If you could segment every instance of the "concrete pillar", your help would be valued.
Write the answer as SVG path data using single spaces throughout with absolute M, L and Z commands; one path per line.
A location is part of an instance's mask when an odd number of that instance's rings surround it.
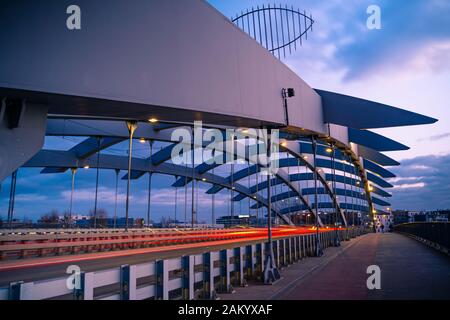
M 131 265 L 122 265 L 120 268 L 120 280 L 121 278 L 120 287 L 120 296 L 121 300 L 136 300 L 136 265 L 129 266 Z
M 168 288 L 169 274 L 167 264 L 167 260 L 159 260 L 155 262 L 156 272 L 156 282 L 155 299 L 158 300 L 167 300 L 169 299 Z
M 183 270 L 182 277 L 182 293 L 183 299 L 188 300 L 193 300 L 194 298 L 194 256 L 183 256 L 182 259 L 182 266 Z
M 230 281 L 229 260 L 229 256 L 228 251 L 229 250 L 225 249 L 220 251 L 220 271 L 221 287 L 221 291 L 223 292 L 227 292 L 227 293 L 231 291 Z
M 208 252 L 203 254 L 203 263 L 204 267 L 203 274 L 203 282 L 204 298 L 207 299 L 213 299 L 215 295 L 214 280 L 213 274 L 214 262 L 212 256 L 210 252 Z
M 33 300 L 33 290 L 34 284 L 33 282 L 27 283 L 22 282 L 24 281 L 18 281 L 20 282 L 16 282 L 10 283 L 9 290 L 9 295 L 8 299 L 11 300 Z

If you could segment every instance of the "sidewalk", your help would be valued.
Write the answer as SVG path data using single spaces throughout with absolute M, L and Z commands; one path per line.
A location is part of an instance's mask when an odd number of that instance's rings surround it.
M 364 299 L 450 299 L 450 258 L 410 238 L 398 234 L 386 233 L 384 234 L 368 234 L 342 243 L 341 247 L 337 248 L 332 247 L 325 250 L 324 255 L 319 258 L 308 258 L 288 267 L 281 271 L 282 278 L 273 285 L 251 284 L 245 288 L 235 288 L 236 293 L 219 295 L 222 300 L 268 300 L 279 299 L 284 300 L 333 299 L 359 300 Z M 381 270 L 381 290 L 367 290 L 366 281 L 369 276 L 366 272 L 368 265 L 378 265 Z

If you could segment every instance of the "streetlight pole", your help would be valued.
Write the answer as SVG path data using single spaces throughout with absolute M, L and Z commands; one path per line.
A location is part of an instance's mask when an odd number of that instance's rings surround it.
M 265 252 L 265 261 L 263 275 L 264 279 L 264 284 L 271 284 L 277 280 L 281 278 L 274 260 L 274 256 L 272 238 L 272 221 L 271 217 L 272 213 L 271 202 L 271 176 L 270 172 L 271 146 L 271 131 L 270 127 L 267 131 L 267 142 L 266 149 L 267 161 L 266 168 L 267 180 L 268 214 L 267 223 L 268 239 L 267 246 Z
M 179 188 L 175 187 L 175 202 L 174 219 L 174 223 L 176 227 L 177 219 L 177 213 L 178 197 L 178 189 Z M 178 176 L 175 176 L 175 183 L 178 179 Z
M 14 212 L 15 198 L 16 188 L 17 174 L 18 170 L 16 170 L 12 173 L 11 180 L 10 195 L 8 211 L 8 221 L 9 227 L 11 230 L 12 226 L 13 216 Z
M 147 218 L 147 227 L 151 226 L 150 225 L 151 213 L 151 202 L 152 178 L 152 173 L 153 172 L 149 171 L 148 191 L 148 199 Z M 149 141 L 150 151 L 150 155 L 149 159 L 150 165 L 152 162 L 152 157 L 153 145 L 153 141 L 151 140 Z
M 335 235 L 334 246 L 338 247 L 340 244 L 339 234 L 337 229 L 338 227 L 338 222 L 339 216 L 338 211 L 339 213 L 338 206 L 337 194 L 336 185 L 336 172 L 335 151 L 335 147 L 334 143 L 331 143 L 332 155 L 332 161 L 333 181 L 333 193 L 335 197 L 335 210 L 334 217 L 335 231 Z
M 71 178 L 72 176 L 71 183 L 71 194 L 70 201 L 69 218 L 69 226 L 72 226 L 72 222 L 73 204 L 73 199 L 75 183 L 75 175 L 77 171 L 77 168 L 71 168 Z
M 117 211 L 118 193 L 118 184 L 120 169 L 115 169 L 116 177 L 115 194 L 115 202 L 114 217 L 113 228 L 116 229 L 117 219 Z
M 193 144 L 192 157 L 192 179 L 191 198 L 191 227 L 194 228 L 195 220 L 195 144 Z
M 98 198 L 98 194 L 99 174 L 99 167 L 101 139 L 102 138 L 98 137 L 98 141 L 97 148 L 98 146 L 97 153 L 97 159 L 96 178 L 95 196 L 94 209 L 94 228 L 96 228 L 97 224 L 97 210 Z
M 126 122 L 129 133 L 129 149 L 128 154 L 129 152 L 128 161 L 128 169 L 127 184 L 126 205 L 126 222 L 125 231 L 128 231 L 129 221 L 129 201 L 130 189 L 131 177 L 132 155 L 132 150 L 133 136 L 135 131 L 137 127 L 137 122 L 135 121 L 128 121 Z
M 312 145 L 313 151 L 314 173 L 314 185 L 315 217 L 315 223 L 316 235 L 315 239 L 316 245 L 316 251 L 315 253 L 316 257 L 320 257 L 323 253 L 321 247 L 319 236 L 319 227 L 318 220 L 319 216 L 318 209 L 318 197 L 317 176 L 317 142 L 315 137 L 311 136 Z

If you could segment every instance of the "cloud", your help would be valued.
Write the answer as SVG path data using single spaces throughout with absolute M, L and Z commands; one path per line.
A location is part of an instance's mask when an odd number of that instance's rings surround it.
M 450 132 L 445 132 L 445 133 L 434 135 L 426 138 L 422 138 L 417 141 L 436 141 L 445 139 L 450 137 Z
M 33 202 L 44 201 L 48 200 L 48 197 L 46 195 L 34 194 L 19 194 L 15 196 L 15 201 L 24 202 Z
M 419 0 L 403 1 L 375 0 L 352 0 L 346 1 L 334 0 L 327 1 L 305 1 L 302 6 L 313 13 L 315 20 L 314 31 L 296 55 L 288 57 L 286 62 L 296 68 L 303 77 L 305 73 L 313 78 L 315 73 L 322 72 L 328 77 L 332 71 L 336 77 L 335 81 L 349 82 L 381 74 L 386 75 L 402 75 L 404 71 L 416 73 L 422 71 L 435 74 L 450 71 L 450 12 L 450 2 L 438 0 L 426 1 Z M 370 30 L 365 26 L 368 16 L 366 12 L 367 7 L 373 4 L 378 5 L 381 10 L 382 30 Z
M 417 182 L 419 183 L 405 184 L 398 184 L 394 185 L 393 190 L 400 189 L 413 189 L 422 188 L 426 186 L 426 184 L 422 182 Z
M 421 210 L 438 209 L 445 209 L 450 208 L 450 154 L 441 156 L 422 156 L 402 161 L 402 165 L 391 169 L 398 177 L 389 181 L 395 186 L 390 191 L 393 193 L 392 200 L 393 207 L 399 209 Z

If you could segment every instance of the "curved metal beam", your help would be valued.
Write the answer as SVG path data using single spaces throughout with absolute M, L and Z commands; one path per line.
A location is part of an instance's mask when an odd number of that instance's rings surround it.
M 91 168 L 97 168 L 97 158 L 93 156 L 83 159 L 78 159 L 74 153 L 69 151 L 41 150 L 39 153 L 26 163 L 23 167 L 27 167 L 70 168 L 82 168 L 87 165 Z M 191 173 L 186 173 L 185 167 L 168 163 L 162 163 L 158 165 L 153 165 L 147 159 L 133 158 L 132 165 L 133 171 L 158 173 L 175 176 L 182 176 L 189 180 Z M 202 181 L 216 185 L 220 185 L 223 188 L 230 189 L 234 188 L 233 190 L 261 204 L 267 208 L 268 204 L 266 199 L 257 194 L 250 193 L 249 189 L 239 184 L 231 186 L 225 178 L 210 173 L 196 174 L 197 180 Z M 128 170 L 128 158 L 124 156 L 106 155 L 100 155 L 100 169 Z M 289 219 L 274 208 L 271 210 L 287 223 L 291 223 Z

